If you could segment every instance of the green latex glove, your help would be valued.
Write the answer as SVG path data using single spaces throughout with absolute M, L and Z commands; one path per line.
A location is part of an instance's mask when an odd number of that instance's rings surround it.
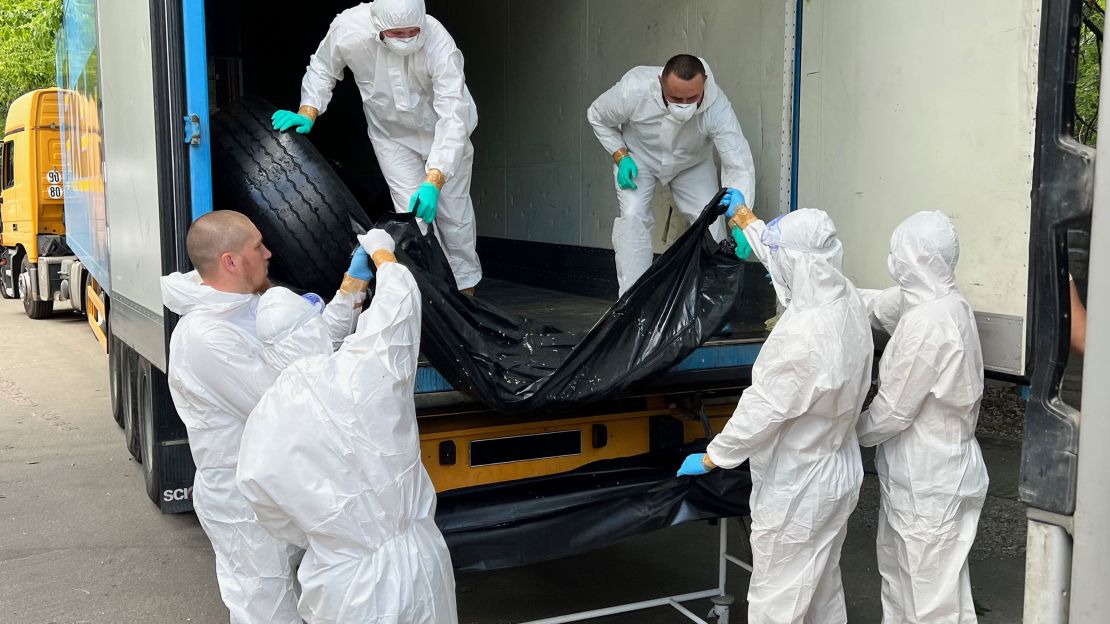
M 424 182 L 410 199 L 409 212 L 415 211 L 417 217 L 429 224 L 433 222 L 437 213 L 437 209 L 439 190 L 432 182 Z
M 298 133 L 303 134 L 308 134 L 314 124 L 313 120 L 303 115 L 298 114 L 288 110 L 278 110 L 272 116 L 273 129 L 282 132 L 295 128 Z
M 617 181 L 619 188 L 627 190 L 637 188 L 634 180 L 638 175 L 638 167 L 631 156 L 624 156 L 620 161 L 618 165 Z
M 746 260 L 750 256 L 752 249 L 746 237 L 741 229 L 737 227 L 732 227 L 730 230 L 733 238 L 736 243 L 735 253 L 739 259 Z

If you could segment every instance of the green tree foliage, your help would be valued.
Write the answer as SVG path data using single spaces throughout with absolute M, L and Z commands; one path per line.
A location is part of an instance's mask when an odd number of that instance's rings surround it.
M 0 0 L 0 121 L 6 118 L 8 108 L 12 100 L 32 89 L 55 86 L 55 64 L 54 41 L 61 22 L 62 0 Z
M 1102 53 L 1106 0 L 1083 0 L 1076 83 L 1076 116 L 1074 133 L 1077 139 L 1089 145 L 1094 145 L 1097 137 L 1097 122 L 1099 105 L 1100 69 Z

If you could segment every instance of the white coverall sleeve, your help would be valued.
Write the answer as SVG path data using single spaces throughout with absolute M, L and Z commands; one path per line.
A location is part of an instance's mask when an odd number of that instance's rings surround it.
M 263 528 L 275 537 L 303 549 L 308 549 L 307 535 L 294 523 L 288 513 L 272 499 L 268 492 L 256 482 L 250 479 L 245 479 L 240 476 L 238 480 L 238 488 L 255 512 L 256 519 Z
M 330 101 L 335 84 L 342 79 L 346 65 L 338 47 L 340 20 L 338 16 L 332 23 L 327 34 L 320 44 L 317 50 L 311 57 L 301 84 L 301 106 L 313 106 L 321 115 L 325 112 Z
M 896 436 L 911 425 L 938 379 L 946 357 L 938 348 L 945 341 L 930 338 L 930 329 L 920 323 L 900 323 L 887 347 L 881 362 L 878 393 L 866 411 L 861 416 L 856 427 L 860 445 L 867 447 L 876 446 Z
M 338 347 L 343 340 L 353 332 L 366 295 L 365 290 L 357 293 L 349 293 L 339 289 L 325 308 L 323 315 L 324 322 L 327 327 L 329 336 L 334 346 Z
M 620 127 L 629 121 L 632 107 L 636 104 L 627 97 L 623 79 L 599 96 L 590 106 L 587 111 L 587 119 L 592 128 L 594 133 L 598 140 L 610 156 L 615 152 L 626 145 Z
M 816 350 L 821 347 L 807 340 L 802 341 L 797 334 L 781 339 L 768 339 L 753 369 L 751 386 L 744 391 L 732 416 L 723 429 L 708 446 L 707 453 L 716 466 L 731 469 L 741 464 L 770 441 L 784 423 L 805 413 L 816 402 L 814 381 L 820 373 L 821 359 Z
M 236 332 L 214 326 L 204 334 L 198 349 L 189 349 L 186 360 L 181 364 L 188 367 L 190 375 L 199 388 L 203 388 L 223 403 L 232 415 L 246 420 L 266 391 L 276 378 L 277 372 L 267 365 Z
M 903 303 L 901 289 L 896 286 L 881 290 L 873 289 L 857 289 L 868 310 L 870 323 L 875 330 L 885 331 L 888 335 L 893 335 L 902 313 Z
M 389 262 L 379 267 L 376 277 L 377 282 L 376 291 L 369 307 L 359 317 L 356 331 L 346 340 L 340 350 L 346 354 L 357 356 L 372 352 L 380 358 L 390 376 L 403 381 L 412 378 L 418 366 L 421 317 L 421 300 L 418 285 L 407 268 L 395 262 Z M 362 386 L 352 388 L 356 393 Z
M 720 157 L 721 165 L 721 183 L 723 187 L 739 189 L 748 203 L 749 208 L 753 208 L 755 199 L 755 166 L 749 143 L 744 136 L 738 120 L 730 103 L 721 92 L 714 102 L 711 110 L 707 112 L 708 132 Z
M 432 76 L 433 106 L 438 118 L 435 126 L 433 142 L 426 165 L 427 169 L 438 169 L 449 179 L 459 173 L 459 168 L 464 156 L 469 135 L 469 121 L 473 113 L 465 85 L 464 60 L 461 52 L 448 36 L 427 50 L 428 68 Z
M 746 226 L 743 231 L 756 258 L 756 259 L 767 268 L 770 257 L 770 249 L 762 241 L 762 235 L 766 228 L 765 222 L 761 219 L 757 219 Z

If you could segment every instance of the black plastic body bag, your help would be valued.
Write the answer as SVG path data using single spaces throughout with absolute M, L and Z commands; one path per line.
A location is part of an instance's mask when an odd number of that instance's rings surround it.
M 544 324 L 510 315 L 483 301 L 460 293 L 433 229 L 422 235 L 412 214 L 389 214 L 377 223 L 397 241 L 396 257 L 413 272 L 423 298 L 422 354 L 456 389 L 469 393 L 497 410 L 519 412 L 564 407 L 615 396 L 633 383 L 674 366 L 705 342 L 724 322 L 742 289 L 744 272 L 731 237 L 720 243 L 714 241 L 707 226 L 722 213 L 720 192 L 698 219 L 585 335 L 572 334 Z M 453 565 L 459 570 L 489 570 L 553 559 L 596 549 L 629 537 L 689 521 L 747 515 L 752 482 L 747 469 L 719 470 L 700 477 L 674 477 L 686 453 L 704 451 L 705 440 L 682 447 L 590 464 L 572 472 L 440 493 L 436 520 L 451 551 Z
M 596 462 L 573 472 L 441 493 L 438 497 L 436 520 L 451 553 L 453 567 L 465 571 L 485 571 L 551 560 L 603 548 L 630 537 L 692 521 L 749 515 L 748 503 L 751 493 L 751 477 L 746 465 L 732 470 L 716 470 L 700 477 L 675 477 L 676 469 L 686 452 L 704 451 L 704 442 L 674 451 Z
M 634 382 L 675 365 L 699 347 L 722 326 L 742 288 L 744 272 L 731 237 L 718 244 L 707 228 L 725 209 L 717 205 L 724 192 L 719 192 L 698 218 L 585 335 L 566 333 L 548 325 L 504 313 L 486 302 L 460 293 L 433 229 L 422 235 L 412 213 L 391 213 L 377 223 L 395 239 L 397 260 L 411 269 L 423 296 L 422 354 L 458 390 L 465 391 L 498 411 L 513 412 L 572 406 L 616 396 Z

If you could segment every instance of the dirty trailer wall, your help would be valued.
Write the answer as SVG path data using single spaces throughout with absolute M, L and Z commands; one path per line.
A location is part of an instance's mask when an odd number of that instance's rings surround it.
M 585 112 L 590 103 L 635 65 L 660 65 L 676 53 L 694 53 L 706 59 L 733 105 L 751 147 L 758 175 L 756 205 L 765 215 L 778 213 L 782 120 L 785 14 L 793 0 L 776 2 L 684 0 L 571 0 L 558 2 L 527 0 L 484 0 L 473 2 L 428 1 L 428 12 L 446 24 L 466 58 L 467 81 L 479 108 L 479 123 L 474 135 L 475 161 L 472 191 L 481 236 L 609 249 L 613 219 L 617 213 L 611 163 L 586 122 Z M 669 195 L 656 190 L 656 252 L 662 252 Z M 675 216 L 666 241 L 672 241 L 683 231 Z

